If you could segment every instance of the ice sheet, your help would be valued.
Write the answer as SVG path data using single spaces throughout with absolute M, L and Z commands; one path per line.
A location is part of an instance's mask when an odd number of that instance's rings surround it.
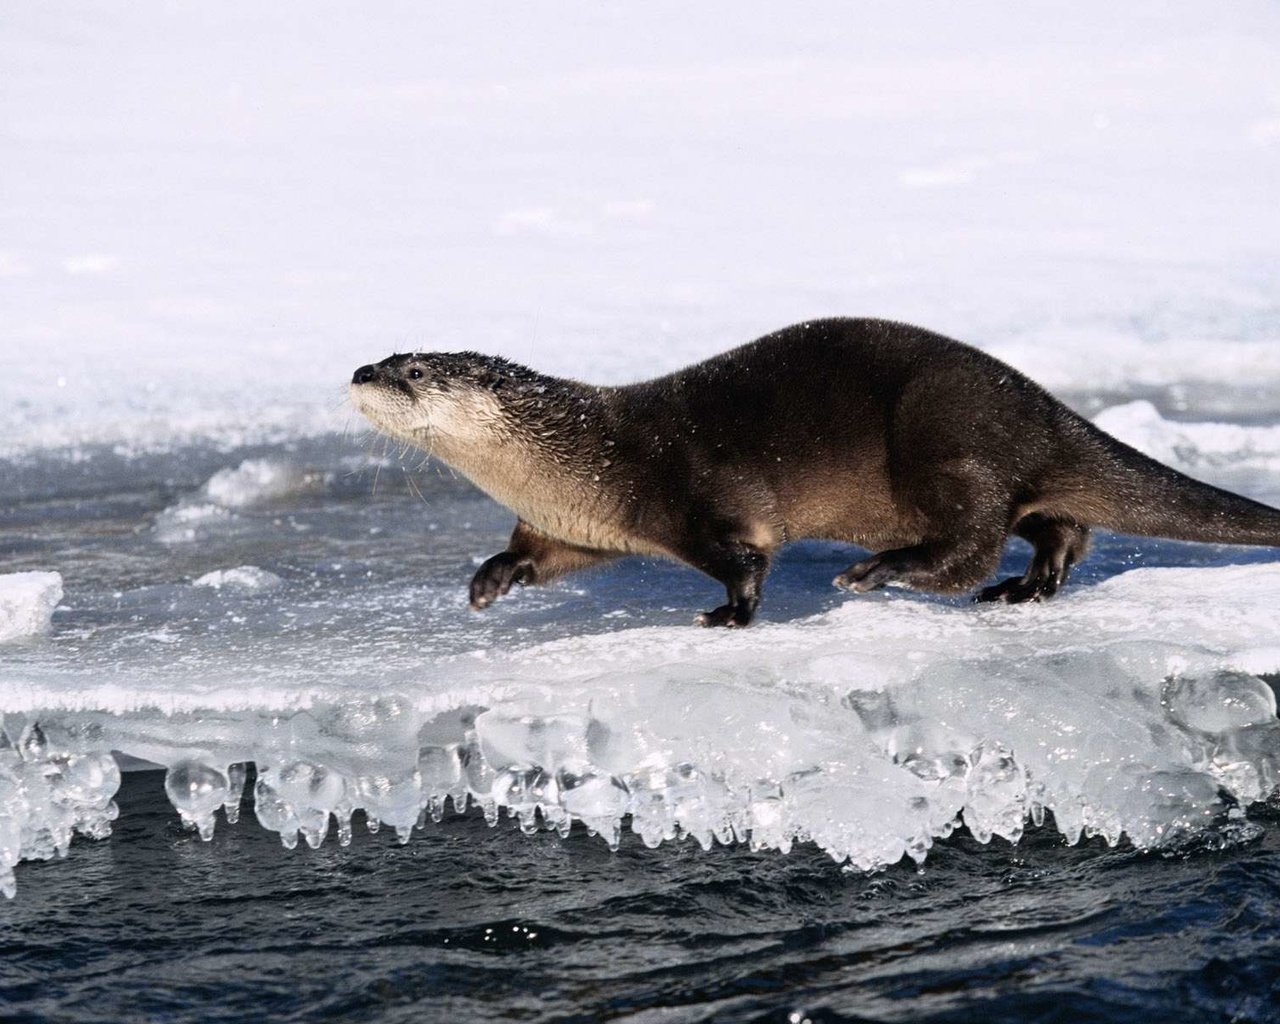
M 1132 571 L 1042 607 L 973 607 L 882 596 L 850 600 L 828 614 L 733 634 L 667 626 L 580 637 L 503 652 L 479 651 L 421 664 L 416 672 L 381 674 L 374 659 L 305 689 L 284 677 L 231 690 L 189 675 L 162 713 L 137 710 L 147 688 L 92 686 L 77 692 L 17 687 L 27 711 L 5 715 L 11 772 L 52 779 L 113 749 L 168 766 L 170 795 L 188 823 L 211 836 L 217 808 L 233 800 L 244 761 L 257 765 L 257 817 L 288 844 L 323 841 L 334 815 L 344 842 L 356 809 L 408 838 L 414 825 L 471 801 L 519 816 L 524 827 L 568 829 L 577 820 L 616 844 L 625 820 L 649 844 L 684 836 L 786 850 L 807 839 L 859 870 L 883 867 L 907 855 L 923 861 L 931 844 L 963 822 L 977 837 L 1017 840 L 1028 823 L 1050 819 L 1070 842 L 1091 834 L 1148 848 L 1246 827 L 1230 811 L 1271 795 L 1280 769 L 1280 725 L 1271 688 L 1249 672 L 1280 671 L 1280 565 Z M 110 793 L 103 789 L 74 804 L 11 797 L 10 818 L 25 822 L 23 855 L 42 856 L 43 813 L 81 815 L 100 833 Z

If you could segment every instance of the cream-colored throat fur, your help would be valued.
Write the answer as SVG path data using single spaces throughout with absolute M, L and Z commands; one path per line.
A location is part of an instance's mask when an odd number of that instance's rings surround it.
M 485 391 L 453 389 L 428 395 L 416 401 L 384 387 L 367 394 L 361 389 L 352 389 L 356 404 L 362 413 L 381 430 L 415 445 L 453 468 L 528 523 L 551 536 L 578 545 L 606 550 L 658 552 L 655 548 L 629 536 L 592 465 L 592 454 L 576 452 L 572 465 L 542 447 L 528 431 L 518 428 L 495 396 Z

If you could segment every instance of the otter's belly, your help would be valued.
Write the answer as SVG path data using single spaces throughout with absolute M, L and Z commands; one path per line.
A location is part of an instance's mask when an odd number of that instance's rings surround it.
M 559 505 L 544 505 L 526 510 L 514 509 L 526 522 L 552 537 L 572 545 L 597 550 L 622 554 L 671 555 L 669 546 L 641 534 L 630 525 L 630 518 L 621 514 L 604 515 L 587 500 L 567 500 Z
M 911 543 L 918 539 L 918 526 L 909 510 L 902 509 L 893 498 L 887 475 L 872 469 L 842 469 L 828 464 L 808 467 L 776 482 L 774 489 L 788 540 L 812 538 L 844 541 L 872 548 L 881 548 Z

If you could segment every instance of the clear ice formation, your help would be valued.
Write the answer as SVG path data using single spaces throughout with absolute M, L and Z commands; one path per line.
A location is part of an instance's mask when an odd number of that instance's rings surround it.
M 331 828 L 345 846 L 358 810 L 372 832 L 387 825 L 402 842 L 449 810 L 478 806 L 492 824 L 505 812 L 528 834 L 545 828 L 567 835 L 575 821 L 616 847 L 626 826 L 650 846 L 681 837 L 784 851 L 810 841 L 853 870 L 875 870 L 908 858 L 923 863 L 932 844 L 963 823 L 979 841 L 1018 840 L 1026 827 L 1051 822 L 1069 844 L 1091 835 L 1144 848 L 1257 833 L 1241 810 L 1275 795 L 1280 775 L 1280 729 L 1272 687 L 1253 673 L 1280 668 L 1280 650 L 1256 643 L 1280 635 L 1280 565 L 1134 571 L 1040 608 L 977 609 L 890 598 L 847 604 L 826 615 L 727 637 L 661 627 L 563 640 L 504 656 L 464 656 L 435 665 L 420 691 L 313 700 L 303 709 L 229 708 L 178 712 L 77 710 L 8 712 L 0 739 L 0 885 L 11 894 L 16 861 L 65 853 L 72 833 L 107 835 L 119 776 L 111 750 L 166 767 L 165 788 L 184 824 L 210 839 L 219 809 L 234 822 L 251 762 L 255 816 L 287 846 L 323 844 Z
M 21 860 L 43 860 L 66 855 L 74 833 L 100 839 L 109 835 L 118 810 L 112 798 L 120 785 L 120 772 L 112 753 L 101 750 L 76 753 L 50 748 L 38 723 L 31 723 L 20 729 L 14 742 L 7 728 L 0 736 L 0 892 L 11 899 L 17 891 L 13 868 Z

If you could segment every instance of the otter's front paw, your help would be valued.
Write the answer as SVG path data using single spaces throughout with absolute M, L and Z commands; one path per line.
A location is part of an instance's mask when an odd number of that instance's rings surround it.
M 525 559 L 508 550 L 488 558 L 481 566 L 472 579 L 469 590 L 470 607 L 477 610 L 485 609 L 499 597 L 505 595 L 515 583 L 524 584 L 531 578 L 531 564 Z

